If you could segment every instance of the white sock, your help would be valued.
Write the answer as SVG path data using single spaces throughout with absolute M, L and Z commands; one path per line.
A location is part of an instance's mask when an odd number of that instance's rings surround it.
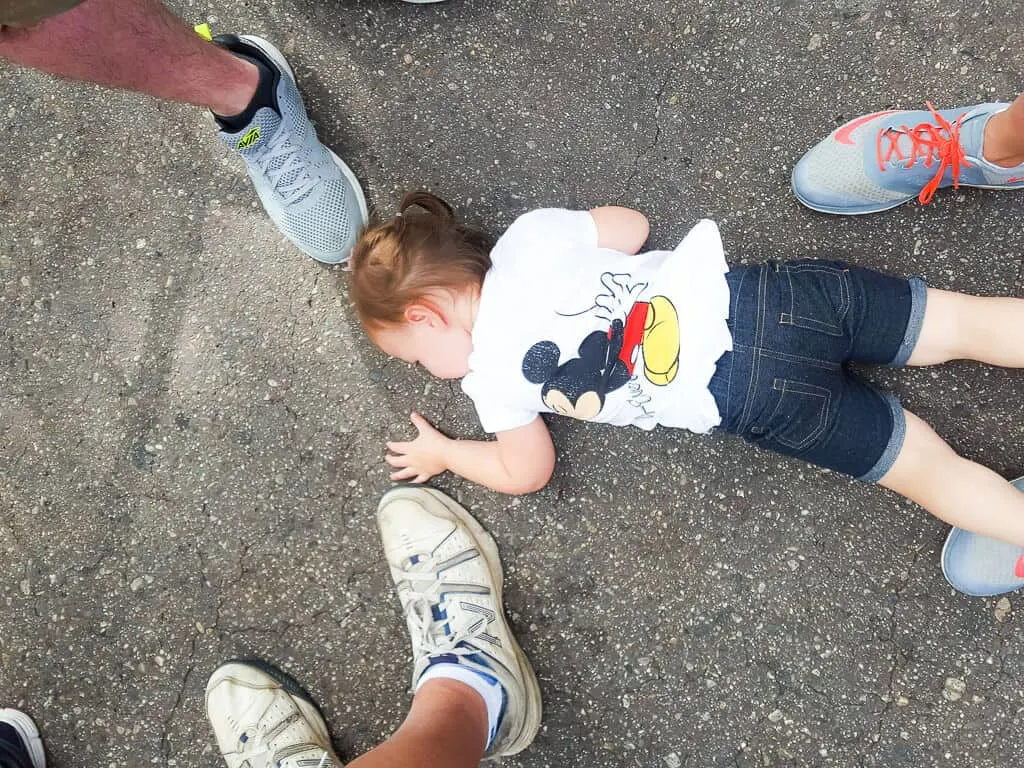
M 420 678 L 416 686 L 417 692 L 427 680 L 439 678 L 452 679 L 469 686 L 482 697 L 487 709 L 489 733 L 487 746 L 490 746 L 496 734 L 505 699 L 505 691 L 497 680 L 462 664 L 441 662 L 430 666 Z

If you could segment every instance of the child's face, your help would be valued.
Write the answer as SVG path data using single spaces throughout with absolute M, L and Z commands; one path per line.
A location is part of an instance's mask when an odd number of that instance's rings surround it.
M 419 364 L 436 377 L 446 379 L 463 378 L 468 372 L 468 359 L 472 349 L 471 333 L 457 325 L 445 322 L 442 318 L 421 318 L 396 326 L 390 326 L 372 332 L 372 338 L 379 348 L 387 354 L 411 364 Z

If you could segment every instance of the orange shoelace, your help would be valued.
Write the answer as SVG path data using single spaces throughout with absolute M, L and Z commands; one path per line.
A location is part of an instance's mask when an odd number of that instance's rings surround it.
M 904 125 L 898 129 L 892 128 L 879 132 L 876 140 L 877 158 L 880 170 L 884 172 L 886 164 L 894 157 L 901 161 L 908 161 L 904 167 L 909 168 L 920 159 L 924 160 L 925 167 L 930 168 L 938 157 L 939 163 L 935 176 L 923 187 L 917 199 L 923 204 L 929 203 L 937 190 L 947 167 L 952 167 L 953 187 L 957 188 L 961 166 L 971 167 L 959 139 L 960 123 L 967 113 L 962 114 L 951 124 L 935 110 L 930 102 L 925 102 L 936 122 L 923 122 L 912 128 Z M 904 135 L 911 140 L 911 152 L 909 158 L 899 149 L 899 138 Z M 883 147 L 883 139 L 888 139 L 888 148 Z

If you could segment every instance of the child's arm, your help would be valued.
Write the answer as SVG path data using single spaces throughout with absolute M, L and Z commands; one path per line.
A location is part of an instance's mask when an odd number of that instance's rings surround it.
M 617 206 L 602 206 L 589 211 L 597 227 L 599 247 L 611 249 L 630 255 L 637 254 L 648 238 L 649 234 L 649 223 L 645 215 L 635 210 Z
M 391 474 L 391 480 L 409 480 L 420 483 L 446 470 L 502 493 L 519 495 L 534 492 L 545 486 L 553 473 L 555 460 L 554 449 L 546 424 L 539 416 L 532 422 L 522 427 L 498 433 L 496 441 L 480 441 L 451 439 L 439 432 L 419 414 L 413 412 L 411 419 L 419 434 L 415 440 L 407 442 L 387 442 L 390 453 L 385 460 L 399 470 Z

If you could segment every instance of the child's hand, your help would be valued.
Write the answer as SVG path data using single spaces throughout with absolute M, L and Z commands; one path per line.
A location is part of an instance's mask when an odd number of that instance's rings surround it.
M 433 427 L 424 417 L 414 412 L 410 417 L 419 434 L 415 440 L 406 442 L 387 442 L 387 447 L 391 453 L 387 455 L 385 461 L 399 470 L 390 474 L 390 478 L 395 481 L 406 480 L 421 484 L 435 475 L 439 474 L 448 468 L 445 459 L 445 449 L 451 440 Z

